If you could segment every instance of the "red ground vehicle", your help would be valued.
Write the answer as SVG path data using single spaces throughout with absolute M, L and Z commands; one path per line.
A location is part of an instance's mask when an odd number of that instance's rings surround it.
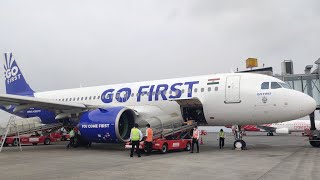
M 180 139 L 162 138 L 158 138 L 153 141 L 152 150 L 156 151 L 160 151 L 162 153 L 167 153 L 168 151 L 175 150 L 183 150 L 190 151 L 191 147 L 191 139 Z M 141 141 L 140 144 L 139 148 L 144 151 L 145 151 L 145 145 L 144 141 Z M 126 149 L 130 149 L 132 147 L 130 142 L 127 142 L 125 146 Z
M 190 137 L 190 130 L 196 125 L 194 124 L 189 124 L 191 125 L 187 125 L 176 128 L 170 129 L 167 133 L 163 133 L 163 129 L 161 132 L 161 135 L 157 135 L 157 133 L 155 133 L 152 148 L 152 150 L 156 151 L 160 151 L 162 153 L 166 153 L 171 150 L 181 150 L 183 149 L 187 151 L 190 151 L 191 147 L 192 139 L 185 137 Z M 140 144 L 139 148 L 144 151 L 145 151 L 145 144 L 143 140 Z M 127 142 L 125 146 L 126 149 L 130 149 L 132 147 L 130 142 Z
M 51 137 L 51 134 L 47 136 L 41 136 L 43 135 L 38 136 L 34 135 L 21 135 L 20 138 L 21 145 L 28 145 L 32 144 L 34 145 L 41 144 L 48 145 L 52 143 L 50 142 L 55 142 L 58 140 L 52 136 Z M 8 146 L 9 145 L 15 146 L 19 145 L 19 140 L 17 136 L 9 136 L 11 137 L 7 137 L 4 145 Z

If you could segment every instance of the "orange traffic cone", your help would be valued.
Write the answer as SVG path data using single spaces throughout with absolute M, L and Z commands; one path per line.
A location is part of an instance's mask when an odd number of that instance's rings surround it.
M 204 145 L 203 144 L 202 136 L 200 140 L 200 145 Z

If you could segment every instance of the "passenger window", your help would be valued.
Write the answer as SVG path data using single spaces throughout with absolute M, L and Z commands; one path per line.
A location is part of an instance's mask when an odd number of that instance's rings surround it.
M 80 98 L 78 96 L 77 100 L 78 102 Z
M 196 89 L 195 87 L 194 92 L 197 93 L 197 88 Z
M 215 87 L 215 91 L 218 91 L 218 87 Z
M 100 96 L 98 96 L 97 99 L 100 99 Z
M 182 95 L 184 93 L 184 89 L 182 89 Z
M 204 92 L 204 88 L 201 88 L 201 92 Z
M 170 96 L 172 93 L 171 89 L 169 92 Z
M 208 92 L 212 91 L 211 90 L 211 87 L 208 87 Z
M 281 88 L 283 87 L 276 82 L 271 82 L 271 89 L 276 89 Z
M 87 100 L 87 97 L 85 97 L 85 100 Z
M 73 100 L 74 102 L 76 98 L 73 98 Z
M 261 89 L 269 89 L 269 82 L 263 82 L 261 85 Z
M 133 94 L 132 92 L 131 97 L 134 97 L 134 93 Z
M 83 99 L 83 97 L 81 97 L 81 102 Z
M 94 101 L 96 98 L 96 96 L 94 96 L 93 99 Z
M 72 101 L 72 98 L 70 98 L 69 101 Z
M 91 96 L 90 95 L 89 100 L 91 100 Z

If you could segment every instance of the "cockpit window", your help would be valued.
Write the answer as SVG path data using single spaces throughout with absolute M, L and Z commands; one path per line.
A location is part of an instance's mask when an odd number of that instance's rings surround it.
M 282 86 L 276 82 L 271 82 L 271 89 L 275 89 L 282 88 Z
M 261 85 L 261 89 L 269 89 L 269 82 L 263 82 Z
M 283 88 L 292 89 L 287 83 L 279 83 Z

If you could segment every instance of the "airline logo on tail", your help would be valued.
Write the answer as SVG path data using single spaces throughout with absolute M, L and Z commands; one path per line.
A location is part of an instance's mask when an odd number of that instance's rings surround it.
M 4 66 L 5 70 L 5 76 L 7 84 L 11 84 L 11 83 L 20 79 L 22 75 L 20 72 L 18 67 L 12 55 L 12 53 L 9 54 L 5 53 L 5 62 Z

